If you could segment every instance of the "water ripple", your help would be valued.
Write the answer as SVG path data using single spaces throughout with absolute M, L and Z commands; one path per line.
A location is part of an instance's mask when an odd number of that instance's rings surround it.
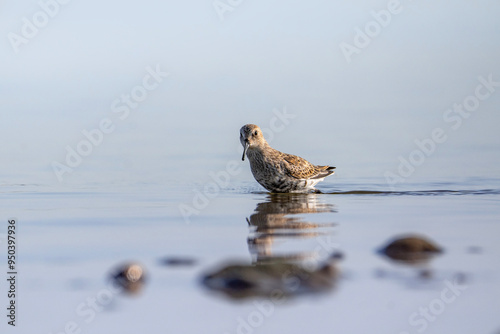
M 408 191 L 383 191 L 361 190 L 340 191 L 324 192 L 322 194 L 345 195 L 380 195 L 403 196 L 433 196 L 456 195 L 500 195 L 500 189 L 482 189 L 480 190 L 430 190 Z

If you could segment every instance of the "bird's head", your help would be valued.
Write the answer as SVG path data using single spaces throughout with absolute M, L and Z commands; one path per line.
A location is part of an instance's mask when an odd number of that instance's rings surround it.
M 265 146 L 268 145 L 263 135 L 261 129 L 257 125 L 251 124 L 245 124 L 240 130 L 240 141 L 244 149 L 242 159 L 244 161 L 247 150 Z

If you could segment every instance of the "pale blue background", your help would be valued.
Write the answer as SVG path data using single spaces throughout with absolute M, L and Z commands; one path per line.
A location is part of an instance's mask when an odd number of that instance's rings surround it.
M 434 128 L 441 127 L 450 132 L 449 138 L 409 179 L 471 176 L 496 177 L 500 175 L 500 133 L 497 129 L 500 119 L 500 92 L 483 102 L 477 111 L 455 132 L 441 119 L 445 110 L 474 92 L 478 76 L 491 74 L 500 82 L 500 22 L 498 18 L 500 3 L 493 1 L 401 1 L 402 9 L 372 42 L 348 63 L 339 48 L 341 42 L 352 43 L 356 27 L 363 28 L 372 18 L 369 11 L 386 9 L 388 1 L 244 1 L 221 21 L 210 1 L 71 1 L 16 54 L 7 39 L 8 32 L 20 33 L 23 17 L 31 18 L 41 7 L 34 1 L 3 1 L 0 7 L 0 86 L 2 153 L 0 157 L 0 182 L 59 184 L 51 168 L 52 161 L 64 162 L 67 144 L 74 148 L 83 137 L 80 131 L 96 127 L 101 119 L 112 116 L 118 126 L 62 184 L 97 182 L 145 182 L 205 180 L 209 170 L 222 170 L 228 160 L 241 158 L 237 131 L 245 122 L 268 126 L 274 108 L 287 110 L 297 116 L 283 132 L 276 135 L 272 145 L 286 152 L 300 155 L 318 164 L 332 164 L 338 167 L 337 176 L 349 179 L 364 177 L 384 179 L 385 171 L 396 171 L 400 156 L 407 158 L 415 148 L 414 140 L 428 137 Z M 111 102 L 140 83 L 147 67 L 157 64 L 172 74 L 123 122 L 111 113 Z M 247 165 L 246 169 L 238 178 L 252 180 Z

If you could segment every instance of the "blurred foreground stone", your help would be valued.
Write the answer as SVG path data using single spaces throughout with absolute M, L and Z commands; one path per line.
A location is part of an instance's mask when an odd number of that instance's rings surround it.
M 415 264 L 425 262 L 431 259 L 435 256 L 443 252 L 443 249 L 432 241 L 423 236 L 415 235 L 406 235 L 404 236 L 400 236 L 393 239 L 385 246 L 380 249 L 380 252 L 392 260 L 411 264 Z
M 336 266 L 336 264 L 341 256 L 336 254 L 319 264 L 316 269 L 310 270 L 306 269 L 306 266 L 288 262 L 280 262 L 257 264 L 252 265 L 240 263 L 234 263 L 225 265 L 202 278 L 202 284 L 209 289 L 215 291 L 220 292 L 229 297 L 235 299 L 254 297 L 266 297 L 279 300 L 280 298 L 307 293 L 313 293 L 324 292 L 333 288 L 339 275 L 339 271 Z
M 114 284 L 122 288 L 126 293 L 135 294 L 140 292 L 144 285 L 145 281 L 145 272 L 143 268 L 140 264 L 134 263 L 127 263 L 119 266 L 112 272 L 111 277 Z

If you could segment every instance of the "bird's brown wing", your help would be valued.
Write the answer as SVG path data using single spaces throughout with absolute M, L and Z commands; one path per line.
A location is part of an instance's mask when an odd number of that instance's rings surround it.
M 306 179 L 323 178 L 335 172 L 332 170 L 336 167 L 324 166 L 317 166 L 312 164 L 306 160 L 300 157 L 294 155 L 288 154 L 283 153 L 282 160 L 283 158 L 283 167 L 288 175 L 298 179 Z

